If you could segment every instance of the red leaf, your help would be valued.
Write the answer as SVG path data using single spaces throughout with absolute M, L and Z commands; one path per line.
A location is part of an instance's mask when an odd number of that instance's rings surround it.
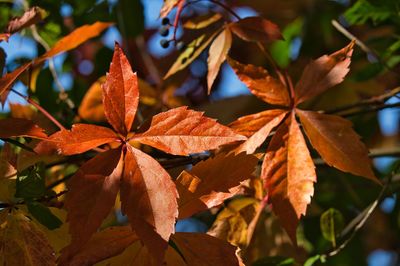
M 248 87 L 252 94 L 253 94 L 264 101 L 271 104 L 286 106 L 290 106 L 290 100 L 287 88 L 278 80 L 274 78 L 263 68 L 248 64 L 249 65 L 242 64 L 228 57 L 228 62 L 240 80 Z
M 342 82 L 349 71 L 349 67 L 355 42 L 354 41 L 342 49 L 330 55 L 325 55 L 317 59 L 306 66 L 300 79 L 295 88 L 295 102 L 298 104 L 322 93 L 328 89 Z
M 130 65 L 122 50 L 116 42 L 113 57 L 109 72 L 107 75 L 106 81 L 103 85 L 103 101 L 106 118 L 117 132 L 125 136 L 130 131 L 136 112 L 139 100 L 138 80 L 137 79 L 136 73 L 133 73 Z
M 217 148 L 222 145 L 241 140 L 245 140 L 245 137 L 237 134 L 229 128 L 218 123 L 213 119 L 204 117 L 203 113 L 187 109 L 187 107 L 180 107 L 155 115 L 153 118 L 149 129 L 142 134 L 134 136 L 133 139 L 140 142 L 154 147 L 171 154 L 178 155 L 187 155 L 192 153 L 196 153 Z
M 177 199 L 177 192 L 174 183 L 169 175 L 158 162 L 148 155 L 128 145 L 127 146 L 122 183 L 121 184 L 121 193 L 122 211 L 127 215 L 132 228 L 136 233 L 144 244 L 148 247 L 150 252 L 156 257 L 158 261 L 163 261 L 164 255 L 167 248 L 170 235 L 174 232 L 175 221 L 178 214 Z
M 365 177 L 375 182 L 380 183 L 378 179 L 375 176 L 371 168 L 371 161 L 368 156 L 368 150 L 360 140 L 360 137 L 353 131 L 351 122 L 338 116 L 322 114 L 310 111 L 305 111 L 297 109 L 296 112 L 299 116 L 304 127 L 305 131 L 313 146 L 319 153 L 326 163 L 342 171 Z
M 268 20 L 264 19 L 260 17 L 247 17 L 236 22 L 231 25 L 230 28 L 237 36 L 246 41 L 263 42 L 270 42 L 276 40 L 282 39 L 283 38 L 277 25 Z
M 74 175 L 68 184 L 69 190 L 66 197 L 65 206 L 68 212 L 67 220 L 70 226 L 70 231 L 72 238 L 71 244 L 63 250 L 63 258 L 68 259 L 79 251 L 96 231 L 100 226 L 102 221 L 109 213 L 114 204 L 119 188 L 123 167 L 123 163 L 121 149 L 114 149 L 99 154 L 95 157 L 85 163 Z
M 177 233 L 172 236 L 172 240 L 185 259 L 186 262 L 190 262 L 191 266 L 228 266 L 240 265 L 239 259 L 236 255 L 236 247 L 224 241 L 206 234 L 198 233 Z
M 12 72 L 7 74 L 0 79 L 0 91 L 1 101 L 4 106 L 5 101 L 10 90 L 13 84 L 26 69 L 31 66 L 31 63 L 28 63 L 21 66 Z
M 225 61 L 231 47 L 232 43 L 232 35 L 230 30 L 227 28 L 221 32 L 216 38 L 211 45 L 209 50 L 208 63 L 208 73 L 207 78 L 208 90 L 208 94 L 210 94 L 212 86 L 219 72 L 221 65 Z
M 249 179 L 254 170 L 258 162 L 258 158 L 252 155 L 246 155 L 243 153 L 236 156 L 223 154 L 221 153 L 215 157 L 199 163 L 194 166 L 191 171 L 183 171 L 175 182 L 179 195 L 178 203 L 179 207 L 179 218 L 181 219 L 189 217 L 198 212 L 217 206 L 227 199 L 235 195 L 238 191 L 238 187 L 242 181 Z
M 278 110 L 268 110 L 260 113 L 239 118 L 236 122 L 234 122 L 233 126 L 238 126 L 238 121 L 242 119 L 241 123 L 246 121 L 252 126 L 258 126 L 260 120 L 264 120 L 264 125 L 244 142 L 233 151 L 237 154 L 245 151 L 247 154 L 251 154 L 255 152 L 258 147 L 262 144 L 269 135 L 271 133 L 272 129 L 279 125 L 285 117 L 288 111 L 276 109 Z M 248 122 L 249 118 L 258 118 L 258 120 L 249 121 Z M 245 124 L 242 124 L 241 127 L 245 126 Z
M 85 152 L 101 145 L 115 141 L 119 139 L 115 132 L 108 128 L 95 125 L 85 124 L 74 124 L 71 130 L 62 130 L 57 132 L 49 137 L 49 141 L 38 145 L 39 146 L 34 149 L 40 153 L 39 151 L 44 148 L 42 145 L 54 145 L 57 150 L 58 154 L 68 155 L 79 154 Z
M 71 266 L 92 265 L 96 264 L 96 263 L 106 259 L 121 254 L 129 245 L 138 240 L 138 237 L 134 233 L 129 226 L 119 226 L 115 227 L 110 227 L 104 230 L 93 235 L 89 242 L 84 245 L 75 256 L 68 260 L 65 256 L 66 253 L 63 253 L 59 259 L 59 266 L 66 265 Z
M 303 136 L 293 114 L 278 129 L 271 141 L 267 150 L 262 167 L 262 172 L 261 176 L 265 181 L 269 199 L 272 204 L 273 211 L 277 215 L 286 231 L 294 243 L 296 243 L 296 229 L 301 215 L 305 215 L 307 206 L 310 202 L 314 191 L 313 184 L 316 180 L 315 168 Z
M 43 132 L 45 131 L 30 120 L 19 118 L 7 118 L 0 120 L 0 138 L 6 138 L 22 136 L 43 139 L 47 139 L 47 135 Z
M 35 60 L 33 64 L 37 65 L 41 63 L 47 59 L 56 55 L 60 53 L 68 51 L 73 49 L 77 47 L 86 41 L 90 39 L 99 35 L 103 31 L 114 23 L 98 22 L 93 23 L 95 24 L 88 25 L 84 25 L 76 29 L 72 32 L 57 42 L 51 49 L 41 56 Z

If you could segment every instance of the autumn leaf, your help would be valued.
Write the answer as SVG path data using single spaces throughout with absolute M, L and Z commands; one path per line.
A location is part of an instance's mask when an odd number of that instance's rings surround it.
M 102 76 L 90 86 L 90 87 L 83 98 L 78 110 L 79 116 L 83 119 L 93 122 L 105 122 L 106 120 L 104 113 L 104 107 L 102 102 L 103 96 L 101 85 L 105 82 L 106 77 Z
M 23 72 L 29 68 L 31 64 L 29 63 L 21 66 L 12 72 L 5 75 L 0 79 L 0 91 L 1 101 L 4 106 L 5 100 L 6 99 L 9 91 L 11 88 L 11 87 L 13 84 Z
M 0 42 L 4 41 L 8 41 L 8 40 L 10 36 L 10 34 L 8 33 L 0 33 Z
M 15 18 L 10 21 L 6 27 L 6 32 L 9 33 L 14 33 L 19 31 L 30 26 L 38 23 L 44 20 L 47 16 L 48 15 L 46 11 L 40 8 L 41 7 L 34 6 L 24 12 L 24 14 L 20 17 Z
M 282 83 L 281 81 L 274 78 L 263 68 L 252 65 L 245 65 L 238 62 L 230 58 L 229 57 L 228 62 L 240 80 L 248 87 L 252 94 L 253 94 L 262 100 L 268 103 L 276 105 L 286 106 L 290 106 L 290 100 L 288 90 Z
M 198 16 L 185 22 L 183 25 L 184 28 L 193 30 L 197 30 L 205 28 L 216 22 L 222 18 L 222 15 L 218 13 L 210 13 L 212 14 L 201 15 L 203 16 Z
M 314 191 L 313 184 L 316 180 L 315 166 L 309 153 L 306 143 L 293 114 L 278 128 L 269 145 L 263 163 L 261 176 L 264 180 L 265 184 L 273 210 L 279 218 L 283 226 L 288 233 L 294 243 L 296 243 L 296 232 L 297 224 L 301 216 L 305 215 L 307 206 L 310 202 Z
M 365 177 L 375 182 L 380 183 L 374 174 L 371 168 L 371 161 L 368 156 L 368 150 L 365 145 L 361 142 L 360 137 L 353 131 L 351 122 L 338 116 L 322 114 L 317 113 L 317 112 L 305 111 L 297 109 L 296 113 L 299 115 L 301 122 L 312 145 L 318 152 L 326 163 L 342 171 Z
M 22 136 L 27 137 L 42 139 L 47 139 L 47 135 L 45 134 L 44 130 L 35 124 L 30 120 L 19 118 L 6 118 L 0 120 L 0 138 L 6 138 Z
M 179 195 L 178 201 L 179 209 L 179 218 L 181 219 L 189 217 L 196 213 L 219 205 L 229 198 L 235 195 L 239 190 L 240 182 L 249 179 L 258 162 L 258 158 L 252 155 L 246 155 L 243 153 L 236 156 L 221 153 L 216 156 L 205 161 L 198 163 L 189 171 L 183 171 L 179 176 L 175 182 Z
M 307 65 L 299 81 L 295 87 L 295 102 L 298 104 L 322 93 L 328 89 L 342 82 L 349 71 L 349 67 L 355 42 L 354 41 L 342 49 L 330 55 L 325 55 Z
M 107 74 L 106 81 L 103 85 L 103 103 L 106 117 L 108 121 L 118 133 L 126 135 L 130 131 L 136 112 L 139 100 L 139 91 L 137 90 L 138 82 L 136 74 L 131 71 L 126 71 L 126 69 L 130 69 L 130 65 L 126 57 L 122 55 L 122 49 L 115 49 L 109 73 Z
M 125 157 L 124 169 L 121 186 L 121 193 L 122 211 L 127 215 L 132 227 L 141 240 L 150 250 L 159 261 L 163 260 L 164 251 L 167 249 L 169 236 L 174 232 L 175 221 L 178 214 L 177 198 L 177 194 L 175 186 L 169 174 L 163 169 L 161 165 L 148 155 L 128 145 Z
M 239 259 L 236 255 L 236 248 L 228 243 L 224 241 L 206 234 L 196 233 L 175 233 L 171 238 L 174 243 L 177 247 L 185 259 L 185 261 L 190 262 L 190 265 L 197 266 L 211 266 L 240 265 Z
M 43 232 L 38 229 L 28 218 L 20 212 L 13 212 L 8 215 L 6 222 L 0 229 L 0 265 L 14 265 L 51 266 L 56 265 L 56 259 L 54 251 Z
M 270 42 L 276 40 L 283 39 L 278 26 L 270 21 L 259 17 L 247 17 L 236 22 L 230 25 L 232 32 L 242 39 L 246 41 L 261 42 Z
M 67 220 L 70 225 L 69 229 L 72 237 L 72 243 L 62 251 L 63 257 L 70 258 L 86 243 L 101 224 L 102 220 L 107 216 L 110 210 L 114 205 L 120 184 L 123 167 L 123 162 L 121 149 L 113 149 L 100 154 L 88 161 L 75 173 L 68 184 L 70 190 L 65 201 L 65 206 L 68 212 Z
M 110 227 L 103 230 L 93 235 L 89 242 L 84 245 L 74 257 L 67 261 L 64 255 L 59 258 L 59 266 L 66 265 L 72 266 L 73 265 L 79 266 L 82 265 L 93 265 L 96 263 L 111 257 L 118 255 L 124 251 L 129 245 L 138 240 L 138 238 L 132 231 L 129 226 L 122 226 L 118 227 Z
M 184 0 L 164 0 L 164 3 L 160 11 L 160 17 L 165 17 L 170 13 L 172 9 L 182 2 L 186 1 Z
M 226 59 L 232 44 L 232 35 L 230 30 L 227 28 L 221 32 L 216 38 L 211 45 L 209 50 L 208 63 L 208 73 L 207 78 L 208 90 L 208 94 L 210 94 L 212 85 L 218 74 L 220 68 L 222 64 Z

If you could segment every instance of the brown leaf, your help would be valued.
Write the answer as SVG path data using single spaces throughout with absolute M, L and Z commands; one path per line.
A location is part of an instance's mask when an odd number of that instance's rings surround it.
M 97 230 L 114 205 L 119 188 L 123 167 L 123 163 L 121 149 L 114 149 L 99 154 L 95 157 L 83 164 L 79 170 L 73 176 L 68 184 L 69 190 L 66 197 L 65 206 L 68 212 L 67 220 L 70 226 L 69 228 L 72 239 L 71 244 L 62 251 L 62 255 L 63 259 L 68 260 L 81 249 L 83 245 L 88 242 L 90 238 Z
M 351 60 L 351 56 L 353 52 L 354 41 L 340 50 L 330 55 L 325 55 L 313 61 L 306 66 L 300 79 L 295 88 L 295 102 L 298 104 L 322 93 L 328 89 L 342 82 L 349 71 L 349 67 Z
M 37 228 L 26 216 L 19 212 L 14 212 L 8 215 L 6 223 L 1 225 L 0 232 L 0 265 L 19 265 L 42 266 L 56 266 L 56 259 L 54 250 L 50 245 L 44 233 Z
M 99 35 L 103 31 L 113 24 L 112 23 L 100 22 L 95 22 L 94 24 L 82 26 L 76 29 L 68 35 L 59 40 L 51 49 L 41 56 L 35 60 L 33 64 L 37 65 L 41 63 L 49 58 L 53 57 L 58 54 L 64 52 L 71 50 L 77 47 L 86 41 L 90 39 Z
M 124 169 L 121 187 L 121 192 L 122 212 L 126 214 L 133 229 L 144 244 L 148 247 L 150 252 L 156 257 L 158 261 L 162 262 L 167 248 L 170 235 L 174 232 L 175 221 L 178 214 L 177 197 L 177 192 L 174 183 L 169 175 L 155 159 L 127 144 Z
M 136 73 L 133 73 L 129 62 L 119 45 L 116 42 L 113 57 L 110 67 L 109 73 L 107 74 L 106 81 L 103 85 L 103 100 L 105 115 L 108 121 L 117 132 L 125 136 L 130 130 L 134 120 L 139 100 L 138 80 L 137 79 Z
M 211 36 L 206 39 L 206 35 L 204 34 L 197 38 L 187 45 L 187 48 L 182 52 L 168 71 L 166 75 L 165 74 L 164 79 L 166 79 L 174 74 L 179 71 L 183 70 L 193 62 L 207 47 L 215 37 L 218 33 L 220 31 L 215 31 Z
M 188 107 L 180 107 L 155 115 L 153 118 L 149 129 L 142 134 L 139 134 L 133 137 L 133 140 L 149 145 L 171 154 L 178 155 L 187 155 L 191 153 L 196 153 L 217 148 L 222 145 L 241 140 L 246 138 L 235 133 L 229 128 L 218 123 L 213 119 L 203 116 L 204 113 L 186 109 Z
M 310 111 L 305 111 L 297 109 L 296 112 L 299 116 L 306 133 L 311 142 L 312 146 L 316 149 L 326 163 L 342 171 L 365 177 L 375 182 L 380 183 L 380 182 L 375 176 L 371 167 L 371 161 L 368 156 L 368 150 L 360 140 L 360 136 L 353 130 L 351 122 L 338 116 L 322 114 Z
M 275 24 L 268 20 L 264 19 L 260 17 L 247 17 L 236 22 L 230 25 L 232 32 L 242 39 L 246 41 L 261 42 L 270 42 L 276 40 L 282 39 L 283 38 L 280 31 L 279 27 Z
M 268 110 L 257 114 L 239 118 L 243 122 L 251 117 L 254 118 L 258 115 L 259 121 L 248 121 L 251 126 L 256 126 L 260 120 L 265 120 L 265 124 L 257 131 L 244 142 L 233 151 L 237 154 L 243 152 L 250 154 L 254 153 L 258 147 L 262 144 L 269 135 L 271 133 L 272 129 L 279 125 L 285 117 L 288 111 L 277 109 L 279 110 Z M 241 127 L 246 126 L 242 124 Z
M 220 153 L 215 157 L 199 163 L 194 166 L 191 171 L 183 171 L 175 182 L 179 195 L 178 203 L 179 207 L 179 218 L 181 219 L 189 217 L 198 212 L 220 205 L 225 200 L 235 195 L 239 190 L 240 182 L 250 178 L 258 162 L 258 158 L 252 155 L 246 155 L 243 153 L 236 156 Z
M 252 94 L 253 94 L 264 101 L 271 104 L 286 106 L 290 106 L 290 100 L 287 88 L 278 80 L 274 78 L 263 68 L 255 66 L 250 64 L 246 65 L 240 63 L 228 57 L 228 62 L 233 69 L 240 80 L 248 87 Z
M 195 18 L 189 20 L 184 23 L 183 27 L 187 29 L 196 30 L 202 29 L 207 27 L 214 23 L 222 18 L 222 15 L 219 13 L 210 13 L 212 14 L 208 14 L 200 16 L 194 17 Z
M 10 21 L 6 27 L 6 32 L 9 33 L 14 33 L 19 31 L 30 26 L 38 23 L 42 21 L 48 15 L 46 11 L 40 8 L 41 7 L 34 6 L 29 9 L 20 17 L 15 18 Z
M 274 212 L 279 218 L 281 223 L 294 243 L 296 243 L 296 231 L 297 225 L 301 216 L 305 215 L 307 206 L 310 202 L 314 191 L 313 184 L 316 180 L 315 168 L 304 138 L 296 121 L 293 112 L 290 117 L 278 128 L 269 145 L 263 163 L 261 176 L 265 181 L 265 185 L 268 191 L 268 196 Z
M 10 34 L 8 33 L 0 33 L 0 42 L 4 41 L 8 41 L 8 40 L 10 36 Z
M 171 11 L 174 7 L 175 7 L 181 2 L 186 1 L 184 0 L 164 0 L 164 3 L 160 11 L 160 17 L 166 17 Z
M 62 130 L 57 132 L 49 137 L 49 141 L 40 144 L 34 149 L 39 153 L 43 153 L 39 151 L 46 145 L 54 145 L 57 150 L 58 154 L 68 155 L 79 154 L 87 151 L 104 144 L 118 140 L 118 137 L 115 132 L 108 128 L 95 125 L 85 124 L 74 124 L 71 130 Z
M 13 84 L 26 69 L 31 66 L 31 63 L 28 63 L 21 66 L 12 72 L 5 75 L 0 79 L 0 90 L 1 102 L 4 106 L 5 101 L 10 90 Z
M 238 257 L 236 255 L 236 248 L 228 243 L 219 239 L 206 234 L 198 233 L 176 233 L 171 237 L 173 242 L 178 248 L 181 253 L 187 262 L 190 262 L 190 266 L 223 266 L 230 265 L 228 266 L 240 265 Z
M 130 245 L 139 239 L 129 226 L 117 226 L 115 227 L 110 227 L 93 235 L 89 242 L 88 242 L 80 249 L 78 253 L 69 260 L 70 261 L 66 260 L 64 256 L 61 256 L 59 260 L 59 265 L 79 266 L 86 265 L 93 265 L 96 263 L 106 259 L 120 254 Z
M 209 50 L 208 63 L 208 73 L 207 78 L 208 90 L 208 94 L 210 94 L 212 86 L 219 72 L 220 68 L 222 64 L 226 59 L 232 44 L 232 35 L 230 30 L 227 28 L 221 32 L 216 38 L 211 45 Z
M 6 118 L 0 120 L 0 138 L 6 138 L 22 136 L 27 137 L 42 139 L 47 139 L 47 135 L 44 133 L 43 129 L 35 124 L 30 120 L 18 118 Z

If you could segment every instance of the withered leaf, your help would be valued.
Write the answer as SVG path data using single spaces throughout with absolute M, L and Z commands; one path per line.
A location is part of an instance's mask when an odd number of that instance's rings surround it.
M 232 32 L 242 39 L 246 41 L 263 42 L 270 42 L 276 40 L 282 39 L 282 36 L 279 27 L 275 24 L 268 20 L 264 19 L 260 17 L 247 17 L 236 22 L 230 25 Z
M 15 18 L 10 21 L 6 27 L 6 32 L 10 33 L 14 33 L 19 31 L 30 26 L 38 23 L 42 21 L 48 15 L 46 11 L 39 7 L 35 6 L 29 9 L 20 17 Z
M 235 156 L 221 153 L 215 157 L 199 163 L 194 166 L 190 171 L 183 171 L 175 182 L 179 195 L 178 201 L 179 209 L 179 218 L 187 218 L 198 212 L 217 206 L 227 199 L 235 195 L 239 189 L 240 182 L 250 178 L 258 162 L 258 158 L 252 155 L 246 155 L 243 153 Z

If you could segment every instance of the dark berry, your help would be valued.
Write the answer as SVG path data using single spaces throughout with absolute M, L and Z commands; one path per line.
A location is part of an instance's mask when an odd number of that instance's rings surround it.
M 169 28 L 166 26 L 164 26 L 159 29 L 159 34 L 164 37 L 168 36 L 169 32 Z
M 176 46 L 177 50 L 179 50 L 181 52 L 186 48 L 186 44 L 185 46 L 184 42 L 181 41 L 177 43 Z
M 161 44 L 162 48 L 166 48 L 165 49 L 169 47 L 169 41 L 165 39 L 163 39 L 160 41 L 160 46 Z
M 166 25 L 170 24 L 170 21 L 168 17 L 165 17 L 163 18 L 161 23 L 163 24 L 161 25 Z

